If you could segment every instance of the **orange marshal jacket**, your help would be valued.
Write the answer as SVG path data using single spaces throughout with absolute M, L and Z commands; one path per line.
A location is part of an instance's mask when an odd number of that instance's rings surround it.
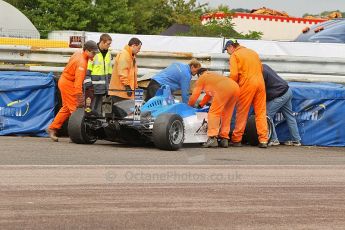
M 199 97 L 201 93 L 201 91 L 205 91 L 205 95 L 199 104 L 202 107 L 216 95 L 216 94 L 222 97 L 226 98 L 228 95 L 233 89 L 233 85 L 234 85 L 238 88 L 237 84 L 232 80 L 227 77 L 226 77 L 215 72 L 207 71 L 208 72 L 202 74 L 196 82 L 194 88 L 192 95 L 189 100 L 188 104 L 193 107 L 195 103 Z
M 259 57 L 257 53 L 250 49 L 246 48 L 242 46 L 238 46 L 230 58 L 230 78 L 239 84 L 240 88 L 248 83 L 253 84 L 264 84 L 262 73 L 262 65 Z
M 83 86 L 83 82 L 86 75 L 87 66 L 88 62 L 88 56 L 86 52 L 80 51 L 76 51 L 70 58 L 67 64 L 62 73 L 61 78 L 63 78 L 71 82 L 74 86 L 74 92 L 70 93 L 75 95 L 79 94 L 82 94 L 83 90 L 82 91 Z
M 125 85 L 129 85 L 132 90 L 137 88 L 137 72 L 136 57 L 132 53 L 130 48 L 127 44 L 122 51 L 117 55 L 115 59 L 114 66 L 110 82 L 109 89 L 109 95 L 121 97 L 122 98 L 134 98 L 134 92 L 131 97 L 127 96 L 127 92 L 121 92 L 121 90 L 125 90 Z M 118 91 L 111 91 L 113 90 L 120 90 Z

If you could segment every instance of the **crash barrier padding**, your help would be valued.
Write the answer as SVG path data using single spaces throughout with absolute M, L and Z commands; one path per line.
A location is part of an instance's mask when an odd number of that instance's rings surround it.
M 293 96 L 292 105 L 294 114 L 297 121 L 300 135 L 302 139 L 302 144 L 305 145 L 330 146 L 345 146 L 345 121 L 344 117 L 345 111 L 345 86 L 340 84 L 328 83 L 302 83 L 292 82 L 288 84 L 292 88 Z M 291 140 L 287 125 L 282 114 L 278 113 L 275 117 L 274 122 L 277 124 L 276 129 L 279 141 L 284 141 Z
M 52 121 L 54 117 L 55 95 L 55 84 L 53 74 L 46 74 L 35 72 L 0 71 L 0 135 L 19 135 L 42 136 L 46 136 L 45 130 Z
M 28 46 L 40 48 L 69 48 L 69 43 L 66 41 L 55 40 L 41 39 L 34 39 L 16 38 L 0 37 L 0 45 L 15 45 Z

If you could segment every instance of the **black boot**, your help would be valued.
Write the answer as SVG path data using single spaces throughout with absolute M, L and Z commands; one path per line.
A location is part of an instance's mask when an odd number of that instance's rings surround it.
M 228 148 L 229 144 L 229 143 L 228 139 L 224 138 L 222 138 L 219 143 L 220 147 L 227 148 Z

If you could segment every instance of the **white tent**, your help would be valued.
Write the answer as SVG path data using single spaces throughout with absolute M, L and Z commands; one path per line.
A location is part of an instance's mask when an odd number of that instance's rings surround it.
M 40 38 L 40 35 L 38 31 L 28 18 L 26 16 L 13 6 L 4 1 L 0 0 L 0 37 L 4 37 L 27 38 Z

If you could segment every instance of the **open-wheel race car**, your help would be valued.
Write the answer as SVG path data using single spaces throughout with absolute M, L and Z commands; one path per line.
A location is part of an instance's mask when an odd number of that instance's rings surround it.
M 143 104 L 143 89 L 134 90 L 135 96 L 135 100 L 125 100 L 113 103 L 111 99 L 103 102 L 103 116 L 94 116 L 88 106 L 91 102 L 88 102 L 89 98 L 86 98 L 86 107 L 77 109 L 70 117 L 68 127 L 68 131 L 71 141 L 78 144 L 92 144 L 101 139 L 110 141 L 135 145 L 145 145 L 154 144 L 157 148 L 165 150 L 178 150 L 185 143 L 204 143 L 207 139 L 207 117 L 208 107 L 200 109 L 193 108 L 186 104 L 175 101 L 168 86 L 162 86 L 157 92 L 155 96 Z M 258 145 L 254 116 L 250 116 L 246 130 L 246 141 L 253 145 Z M 268 119 L 269 130 L 271 131 L 272 124 Z

